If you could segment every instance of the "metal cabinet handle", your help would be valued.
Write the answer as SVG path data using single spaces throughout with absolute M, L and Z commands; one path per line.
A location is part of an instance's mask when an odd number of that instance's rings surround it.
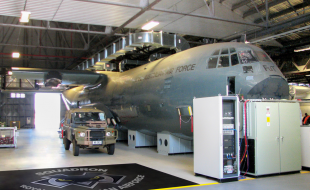
M 282 143 L 284 138 L 282 135 L 281 137 Z

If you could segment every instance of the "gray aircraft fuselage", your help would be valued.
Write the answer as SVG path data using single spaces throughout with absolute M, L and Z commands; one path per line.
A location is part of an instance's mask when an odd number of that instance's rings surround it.
M 82 86 L 67 90 L 63 94 L 65 98 L 73 105 L 92 104 L 103 105 L 104 105 L 120 118 L 121 125 L 133 130 L 147 130 L 155 132 L 168 131 L 172 133 L 179 133 L 188 136 L 192 136 L 190 117 L 186 110 L 188 106 L 193 106 L 193 98 L 197 98 L 221 95 L 228 95 L 237 94 L 241 95 L 246 99 L 259 99 L 264 98 L 287 99 L 289 94 L 289 87 L 283 75 L 278 68 L 270 59 L 263 50 L 255 46 L 242 43 L 220 43 L 195 47 L 123 72 L 99 71 L 103 76 L 102 82 L 95 86 L 89 87 Z M 181 109 L 182 126 L 180 128 L 180 120 L 177 107 Z

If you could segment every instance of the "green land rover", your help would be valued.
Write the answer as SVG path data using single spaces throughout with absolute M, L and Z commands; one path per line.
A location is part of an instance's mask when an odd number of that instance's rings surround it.
M 73 155 L 78 157 L 80 148 L 95 148 L 106 147 L 109 155 L 113 155 L 114 153 L 116 140 L 118 136 L 118 132 L 116 129 L 108 127 L 110 123 L 110 119 L 106 118 L 106 114 L 102 111 L 95 108 L 76 108 L 67 111 L 65 117 L 64 121 L 62 125 L 62 132 L 63 142 L 65 150 L 69 150 L 71 142 L 73 145 Z

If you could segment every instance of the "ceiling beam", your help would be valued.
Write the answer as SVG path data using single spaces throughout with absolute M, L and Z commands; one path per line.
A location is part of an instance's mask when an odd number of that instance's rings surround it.
M 247 34 L 247 38 L 248 40 L 256 38 L 270 34 L 275 34 L 275 33 L 280 31 L 286 29 L 302 24 L 310 21 L 310 13 L 308 13 L 292 19 L 286 20 L 286 22 L 281 23 L 274 25 L 271 27 L 267 29 L 262 30 L 253 32 Z
M 252 7 L 253 8 L 251 8 L 247 11 L 243 13 L 243 18 L 247 17 L 256 13 L 257 13 L 257 10 Z M 274 1 L 273 1 L 269 3 L 268 2 L 269 7 L 272 7 L 279 4 L 288 1 L 286 0 L 276 0 Z M 262 4 L 257 7 L 259 11 L 265 10 L 265 5 L 264 3 Z
M 280 43 L 282 44 L 284 48 L 292 48 L 305 45 L 310 44 L 310 38 L 308 37 L 304 37 L 296 40 L 285 42 Z
M 147 9 L 150 10 L 167 13 L 171 14 L 175 14 L 185 16 L 201 18 L 215 20 L 226 22 L 239 24 L 252 26 L 261 27 L 265 27 L 265 26 L 257 24 L 250 22 L 245 22 L 233 20 L 225 19 L 213 16 L 209 16 L 197 14 L 185 13 L 174 11 L 170 10 L 170 9 L 152 8 L 152 5 L 151 7 Z M 141 9 L 140 13 L 143 9 L 143 7 L 138 6 L 134 5 L 127 4 L 102 1 L 92 0 L 74 0 L 77 1 L 92 3 L 104 4 L 111 5 L 122 6 L 126 7 L 135 8 Z M 148 7 L 144 8 L 145 10 Z M 251 0 L 248 1 L 251 2 Z M 153 4 L 155 2 L 154 0 Z M 138 12 L 137 14 L 139 14 Z
M 95 49 L 95 48 L 103 43 L 103 44 L 107 45 L 108 43 L 109 38 L 114 35 L 115 35 L 115 33 L 119 31 L 129 24 L 144 13 L 149 10 L 154 6 L 162 0 L 156 0 L 154 1 L 150 4 L 144 8 L 141 9 L 138 13 L 133 16 L 120 26 L 107 35 L 104 39 L 100 40 L 99 41 L 99 42 L 92 46 L 91 49 Z
M 233 4 L 231 10 L 234 11 L 236 9 L 248 4 L 251 3 L 251 0 L 246 0 L 242 1 L 238 3 Z
M 293 34 L 301 33 L 302 32 L 306 32 L 310 29 L 310 25 L 309 25 L 295 29 L 291 30 L 278 34 L 276 34 L 272 36 L 268 36 L 268 37 L 257 40 L 251 41 L 250 42 L 255 44 L 256 43 L 260 43 L 273 40 L 280 38 L 281 38 L 292 35 Z
M 95 0 L 73 0 L 76 1 L 91 3 L 103 4 L 117 6 L 132 8 L 136 8 L 143 9 L 143 7 L 132 4 L 128 4 L 115 2 L 109 1 L 103 1 L 99 0 L 101 1 Z
M 285 15 L 294 11 L 294 9 L 296 10 L 304 8 L 310 5 L 309 1 L 304 1 L 304 3 L 301 3 L 292 7 L 285 9 L 276 13 L 270 14 L 269 16 L 269 20 L 279 17 L 283 15 Z M 263 22 L 261 18 L 257 18 L 259 19 L 254 20 L 254 23 L 258 24 Z
M 233 20 L 220 18 L 218 17 L 213 16 L 209 16 L 197 14 L 191 14 L 183 13 L 166 9 L 154 8 L 150 9 L 152 10 L 166 13 L 175 14 L 186 16 L 201 18 L 206 19 L 221 21 L 226 22 L 238 24 L 253 26 L 257 27 L 264 28 L 265 26 L 257 24 L 250 22 L 245 22 Z
M 53 49 L 71 50 L 72 50 L 78 51 L 76 50 L 84 51 L 88 49 L 86 48 L 77 48 L 61 47 L 49 46 L 45 46 L 29 45 L 13 44 L 6 44 L 0 43 L 0 46 L 10 46 L 19 47 L 34 48 L 38 48 Z
M 45 27 L 37 26 L 26 25 L 12 24 L 0 23 L 0 26 L 7 27 L 25 28 L 28 29 L 46 30 L 57 31 L 71 32 L 82 33 L 94 34 L 101 35 L 107 35 L 110 33 L 96 31 L 84 30 L 71 29 L 61 28 L 53 28 L 49 26 Z M 113 35 L 124 36 L 123 34 L 118 34 L 116 33 Z
M 117 32 L 121 30 L 130 23 L 147 11 L 151 9 L 154 6 L 162 0 L 156 0 L 147 6 L 143 8 L 139 7 L 141 10 L 133 16 L 120 26 L 114 30 L 104 38 L 95 44 L 91 46 L 90 50 L 94 50 L 95 49 L 99 46 L 101 45 L 105 46 L 109 44 L 109 40 L 111 40 L 111 36 L 115 35 L 116 33 Z M 74 60 L 66 69 L 70 67 L 71 68 L 73 68 L 81 62 L 77 62 L 79 61 Z M 119 5 L 119 3 L 115 3 L 118 4 L 119 6 L 123 6 L 121 5 Z M 87 55 L 90 52 L 86 52 Z M 80 1 L 84 1 L 82 0 L 77 0 Z M 96 2 L 99 3 L 103 3 L 101 2 Z M 87 1 L 83 0 L 86 2 L 89 2 Z M 93 2 L 95 1 L 90 1 Z

